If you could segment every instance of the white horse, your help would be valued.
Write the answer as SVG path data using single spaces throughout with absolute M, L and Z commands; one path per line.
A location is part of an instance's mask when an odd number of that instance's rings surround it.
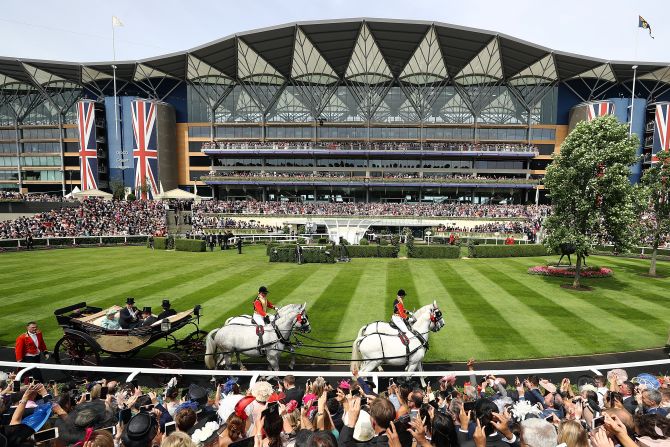
M 258 343 L 259 338 L 256 332 L 256 326 L 249 315 L 228 318 L 223 327 L 211 331 L 206 338 L 206 345 L 205 364 L 210 370 L 218 367 L 231 368 L 231 355 L 235 353 L 239 367 L 243 368 L 240 358 L 240 352 L 250 357 L 266 357 L 272 370 L 279 370 L 279 359 L 282 353 L 289 345 L 289 341 L 294 329 L 304 332 L 310 332 L 311 328 L 305 308 L 307 303 L 302 305 L 296 304 L 288 304 L 278 309 L 274 322 L 265 325 L 260 353 Z M 292 359 L 290 367 L 293 367 L 294 359 Z
M 414 313 L 416 321 L 412 326 L 413 331 L 419 334 L 419 337 L 408 330 L 407 334 L 409 341 L 408 347 L 404 345 L 399 336 L 399 331 L 388 324 L 390 323 L 380 321 L 368 324 L 360 329 L 357 337 L 353 344 L 351 368 L 363 372 L 368 372 L 381 367 L 382 364 L 401 366 L 406 365 L 405 371 L 422 371 L 422 361 L 426 352 L 430 332 L 438 332 L 445 324 L 441 312 L 435 302 L 422 307 Z

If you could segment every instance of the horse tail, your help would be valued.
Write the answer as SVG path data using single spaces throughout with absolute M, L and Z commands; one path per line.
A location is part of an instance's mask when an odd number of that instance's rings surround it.
M 362 340 L 363 333 L 368 325 L 361 327 L 354 342 L 352 347 L 352 351 L 351 370 L 359 370 L 360 366 L 360 362 L 362 359 L 361 353 L 359 347 L 360 343 Z
M 216 329 L 209 332 L 209 333 L 206 337 L 206 343 L 205 364 L 208 369 L 214 369 L 216 366 L 216 351 L 217 349 L 216 344 L 215 337 L 219 329 Z

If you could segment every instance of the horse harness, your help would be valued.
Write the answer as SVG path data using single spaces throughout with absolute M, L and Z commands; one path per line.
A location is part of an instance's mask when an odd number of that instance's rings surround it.
M 264 343 L 263 344 L 264 326 L 256 325 L 253 321 L 252 317 L 247 315 L 243 315 L 236 318 L 243 318 L 251 320 L 251 324 L 256 327 L 256 333 L 258 336 L 258 343 L 256 348 L 260 356 L 264 356 L 266 352 L 264 348 L 280 342 L 287 346 L 287 347 L 291 353 L 294 350 L 292 342 L 289 339 L 285 338 L 279 329 L 276 325 L 274 318 L 270 323 L 278 339 L 270 342 Z M 249 326 L 248 324 L 236 323 L 229 324 L 229 326 L 239 325 L 240 326 Z
M 409 364 L 409 357 L 421 349 L 429 350 L 429 342 L 422 334 L 410 327 L 409 330 L 421 344 L 414 349 L 410 350 L 410 339 L 398 329 L 396 325 L 391 322 L 388 324 L 393 328 L 399 331 L 398 335 L 403 345 L 405 346 L 406 352 L 404 356 Z M 365 328 L 366 329 L 373 324 L 375 325 L 375 332 L 363 336 L 358 342 L 359 345 L 366 337 L 376 335 L 380 338 L 380 345 L 382 352 L 382 360 L 387 358 L 384 351 L 384 347 L 382 335 L 388 336 L 392 336 L 393 334 L 384 333 L 379 331 L 379 326 L 380 321 L 366 325 Z M 397 357 L 388 357 L 392 359 Z

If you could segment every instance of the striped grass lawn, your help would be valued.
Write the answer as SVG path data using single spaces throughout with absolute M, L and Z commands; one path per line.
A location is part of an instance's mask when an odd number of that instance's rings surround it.
M 263 247 L 246 248 L 242 256 L 233 251 L 200 253 L 153 251 L 139 247 L 117 247 L 8 253 L 0 254 L 0 344 L 10 346 L 29 320 L 37 320 L 44 331 L 48 346 L 52 348 L 62 333 L 53 316 L 54 309 L 82 301 L 102 307 L 123 303 L 126 296 L 134 296 L 139 306 L 151 306 L 157 311 L 163 298 L 169 298 L 178 311 L 200 304 L 205 309 L 200 325 L 207 330 L 217 327 L 229 316 L 250 312 L 252 300 L 260 284 L 270 288 L 270 300 L 279 304 L 306 302 L 315 339 L 331 342 L 353 339 L 363 323 L 389 318 L 396 290 L 403 287 L 407 292 L 406 304 L 411 310 L 436 300 L 444 312 L 446 327 L 438 334 L 432 334 L 428 361 L 455 361 L 473 357 L 482 360 L 531 358 L 630 350 L 662 346 L 666 341 L 670 319 L 670 279 L 651 279 L 640 275 L 648 269 L 648 261 L 608 257 L 589 257 L 589 263 L 614 268 L 613 278 L 583 281 L 593 292 L 574 292 L 559 287 L 569 280 L 527 275 L 527 268 L 554 258 L 476 259 L 445 260 L 355 259 L 349 263 L 330 265 L 269 264 Z M 342 358 L 347 357 L 303 348 L 300 352 Z M 659 273 L 670 278 L 670 263 L 660 263 Z

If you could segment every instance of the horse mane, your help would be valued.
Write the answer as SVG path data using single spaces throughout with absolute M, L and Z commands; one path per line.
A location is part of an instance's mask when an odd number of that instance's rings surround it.
M 280 307 L 279 314 L 284 315 L 293 310 L 298 310 L 301 306 L 301 304 L 287 304 Z
M 414 315 L 417 320 L 421 317 L 422 317 L 424 313 L 430 312 L 431 309 L 433 305 L 433 303 L 430 303 L 419 308 L 414 314 Z

